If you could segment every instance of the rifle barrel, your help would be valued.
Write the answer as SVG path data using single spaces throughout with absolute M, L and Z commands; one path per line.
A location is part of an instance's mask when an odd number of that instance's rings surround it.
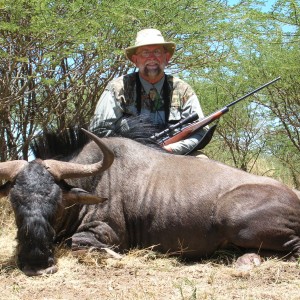
M 250 96 L 264 88 L 273 83 L 279 80 L 280 79 L 282 78 L 280 77 L 277 78 L 263 85 L 247 94 L 240 98 L 234 101 L 227 105 L 227 107 L 233 106 L 234 105 L 244 99 Z
M 208 116 L 197 122 L 193 123 L 192 122 L 198 119 L 199 117 L 196 112 L 187 117 L 181 120 L 177 123 L 170 126 L 161 132 L 154 134 L 151 138 L 157 141 L 158 139 L 162 138 L 159 143 L 167 145 L 171 143 L 175 142 L 176 136 L 181 137 L 177 139 L 179 140 L 187 137 L 182 134 L 184 130 L 189 133 L 187 135 L 192 133 L 196 130 L 203 128 L 229 111 L 229 107 L 234 105 L 244 99 L 250 96 L 271 84 L 282 78 L 278 77 L 271 81 L 250 92 L 242 97 L 232 102 L 221 109 Z M 174 135 L 168 135 L 174 130 L 181 127 L 187 123 L 192 123 L 184 128 Z

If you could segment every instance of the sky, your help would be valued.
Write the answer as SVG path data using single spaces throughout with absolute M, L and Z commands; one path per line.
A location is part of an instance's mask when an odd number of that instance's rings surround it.
M 272 7 L 277 1 L 278 0 L 263 0 L 261 1 L 266 3 L 265 4 L 260 6 L 261 7 L 261 11 L 266 12 L 270 11 Z M 297 30 L 296 26 L 294 26 L 287 24 L 286 25 L 282 24 L 282 27 L 283 31 L 291 33 L 291 32 L 295 32 Z M 234 5 L 239 3 L 242 0 L 228 0 L 228 4 L 230 5 Z M 248 0 L 244 0 L 242 1 L 247 1 Z
M 275 2 L 276 4 L 276 0 L 265 0 L 265 4 L 266 5 L 262 6 L 262 11 L 267 11 L 272 7 Z M 240 2 L 240 0 L 228 0 L 228 4 L 231 5 L 232 5 L 236 4 Z

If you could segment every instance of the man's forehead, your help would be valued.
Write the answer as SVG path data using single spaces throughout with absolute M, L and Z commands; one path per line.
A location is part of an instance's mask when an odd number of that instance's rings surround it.
M 163 45 L 157 45 L 153 44 L 155 45 L 147 45 L 139 47 L 138 48 L 137 50 L 139 51 L 148 50 L 163 49 L 164 49 Z

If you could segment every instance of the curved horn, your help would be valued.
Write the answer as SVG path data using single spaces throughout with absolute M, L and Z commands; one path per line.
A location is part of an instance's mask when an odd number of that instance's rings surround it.
M 43 163 L 50 173 L 58 180 L 70 178 L 74 178 L 87 177 L 104 171 L 110 167 L 114 160 L 114 155 L 112 151 L 102 142 L 100 138 L 88 131 L 82 128 L 83 131 L 98 145 L 101 150 L 103 154 L 103 160 L 93 164 L 82 164 L 52 160 L 44 160 Z
M 18 174 L 28 163 L 27 161 L 23 160 L 15 160 L 13 161 L 1 162 L 0 165 L 0 180 L 4 179 L 6 180 L 13 181 Z

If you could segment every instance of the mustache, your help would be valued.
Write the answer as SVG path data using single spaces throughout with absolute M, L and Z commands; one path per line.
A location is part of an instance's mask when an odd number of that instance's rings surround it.
M 152 61 L 147 61 L 145 64 L 146 66 L 150 64 L 154 64 L 159 65 L 159 62 L 158 62 L 154 60 L 150 60 Z
M 162 70 L 163 70 L 159 64 L 157 64 L 157 68 L 155 69 L 148 68 L 146 64 L 145 68 L 144 66 L 144 70 L 146 74 L 154 73 L 158 74 L 162 72 Z

